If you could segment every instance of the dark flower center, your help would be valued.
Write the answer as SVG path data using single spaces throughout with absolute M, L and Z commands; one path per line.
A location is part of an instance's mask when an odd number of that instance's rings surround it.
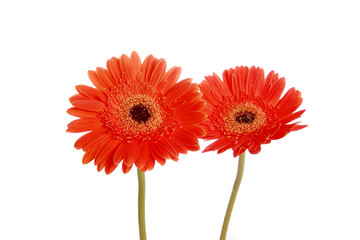
M 251 112 L 245 111 L 246 112 L 241 112 L 236 115 L 235 120 L 239 123 L 243 123 L 248 124 L 252 123 L 255 118 L 255 114 Z
M 139 123 L 143 123 L 147 122 L 151 115 L 147 108 L 143 105 L 142 104 L 138 104 L 138 105 L 133 106 L 130 110 L 129 114 L 131 118 Z

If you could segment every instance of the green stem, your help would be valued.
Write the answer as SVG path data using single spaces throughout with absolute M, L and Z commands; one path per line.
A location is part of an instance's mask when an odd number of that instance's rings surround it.
M 230 199 L 228 205 L 228 206 L 224 220 L 220 238 L 220 240 L 225 240 L 231 216 L 232 211 L 236 198 L 237 194 L 242 178 L 244 169 L 245 159 L 245 152 L 239 156 L 239 160 L 237 174 L 234 184 Z
M 138 180 L 139 184 L 138 201 L 138 214 L 139 228 L 140 240 L 146 240 L 146 235 L 145 216 L 145 176 L 143 172 L 139 169 L 137 169 Z

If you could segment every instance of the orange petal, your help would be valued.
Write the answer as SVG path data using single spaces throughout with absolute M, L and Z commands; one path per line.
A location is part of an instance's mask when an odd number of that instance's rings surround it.
M 183 126 L 183 128 L 192 133 L 199 138 L 204 136 L 205 134 L 205 130 L 202 128 L 196 125 L 186 125 L 188 126 Z
M 68 125 L 68 132 L 81 132 L 95 130 L 100 128 L 105 124 L 98 118 L 83 118 L 72 121 Z
M 112 60 L 108 60 L 107 63 L 107 68 L 110 73 L 113 85 L 118 85 L 120 82 L 121 74 L 119 66 L 116 62 Z
M 155 159 L 152 157 L 151 156 L 146 164 L 146 169 L 150 171 L 151 170 L 154 168 L 155 164 Z
M 106 157 L 109 153 L 109 151 L 106 151 L 106 149 L 108 145 L 114 139 L 110 138 L 102 142 L 100 147 L 97 150 L 97 154 L 96 152 L 94 164 L 97 165 L 99 165 Z
M 123 162 L 122 166 L 122 170 L 125 174 L 129 172 L 131 170 L 132 166 L 133 165 L 129 166 L 126 166 L 124 162 Z
M 201 112 L 186 112 L 186 113 L 179 115 L 179 121 L 184 125 L 191 125 L 199 123 L 205 120 L 207 116 L 205 113 Z
M 76 89 L 80 94 L 85 96 L 94 100 L 99 100 L 103 102 L 105 102 L 107 101 L 107 97 L 104 94 L 104 93 L 95 88 L 90 87 L 85 85 L 78 85 L 77 84 Z
M 96 112 L 100 112 L 107 106 L 102 102 L 94 100 L 78 100 L 73 102 L 72 101 L 73 106 L 79 109 Z
M 150 85 L 154 86 L 155 89 L 157 89 L 157 88 L 163 80 L 163 78 L 165 74 L 166 66 L 166 62 L 164 59 L 160 59 L 157 63 L 151 75 L 149 82 Z
M 306 127 L 308 127 L 308 125 L 298 125 L 294 126 L 291 130 L 291 131 L 295 131 L 300 130 Z
M 196 136 L 192 133 L 187 130 L 186 130 L 182 128 L 177 128 L 173 134 L 174 138 L 178 140 L 186 146 L 198 146 L 198 140 Z
M 99 81 L 100 79 L 101 81 L 106 88 L 109 89 L 113 87 L 115 82 L 116 81 L 112 79 L 110 74 L 106 69 L 99 67 L 96 68 L 96 73 L 98 77 Z
M 101 146 L 102 142 L 106 141 L 108 139 L 112 137 L 109 134 L 105 133 L 95 138 L 94 138 L 90 141 L 88 143 L 84 144 L 83 149 L 85 151 L 91 151 L 97 149 Z
M 130 166 L 132 166 L 136 160 L 139 153 L 139 142 L 135 141 L 132 142 L 128 143 L 127 143 L 124 148 L 124 164 L 129 167 Z
M 300 117 L 301 117 L 301 116 L 305 111 L 306 110 L 302 110 L 294 113 L 292 113 L 281 118 L 280 119 L 281 122 L 284 123 L 288 123 Z
M 120 58 L 119 60 L 120 62 L 120 68 L 123 73 L 130 79 L 135 79 L 135 72 L 134 68 L 130 59 L 127 55 L 123 54 Z
M 208 83 L 203 81 L 199 86 L 200 86 L 200 90 L 203 95 L 203 99 L 206 100 L 207 103 L 213 105 L 213 106 L 217 106 L 219 103 L 218 99 L 216 99 L 215 95 L 214 95 L 211 87 Z
M 107 175 L 112 173 L 117 167 L 119 165 L 115 165 L 112 161 L 107 161 L 105 167 L 105 172 Z
M 101 149 L 101 153 L 98 152 L 95 158 L 95 162 L 101 163 L 104 162 L 109 162 L 107 161 L 113 162 L 113 156 L 117 148 L 120 144 L 119 140 L 114 139 L 110 139 L 110 141 L 106 143 L 106 145 Z
M 149 158 L 149 149 L 148 144 L 147 142 L 143 142 L 140 146 L 139 153 L 136 160 L 135 164 L 137 168 L 141 169 L 145 167 L 147 162 Z
M 179 106 L 175 106 L 174 109 L 175 107 L 177 111 L 200 111 L 206 106 L 206 102 L 201 100 L 201 101 L 194 102 L 194 103 L 189 105 L 188 102 L 185 104 L 183 104 Z
M 192 80 L 193 79 L 186 79 L 179 82 L 173 87 L 166 92 L 164 96 L 165 97 L 165 101 L 169 103 L 170 102 L 174 101 L 181 96 L 182 93 L 187 90 L 188 86 L 189 87 Z
M 166 159 L 162 157 L 152 148 L 151 150 L 150 148 L 150 152 L 153 159 L 154 158 L 159 164 L 163 166 L 166 162 Z
M 88 76 L 90 80 L 94 85 L 97 89 L 101 90 L 106 87 L 105 86 L 102 82 L 97 75 L 95 71 L 89 70 L 88 72 Z
M 172 143 L 179 153 L 185 154 L 187 153 L 187 149 L 185 145 L 180 142 L 181 141 L 174 139 L 176 138 L 172 138 L 167 140 Z
M 141 60 L 137 52 L 135 51 L 134 50 L 131 54 L 130 58 L 132 62 L 133 67 L 136 75 L 140 72 L 141 66 Z
M 72 107 L 74 108 L 69 108 L 67 111 L 67 113 L 73 116 L 82 118 L 97 117 L 99 113 L 95 112 L 88 111 L 79 109 Z
M 159 141 L 158 140 L 158 144 L 167 151 L 170 155 L 174 157 L 178 157 L 179 154 L 177 150 L 170 141 L 167 140 L 169 139 L 163 138 Z
M 103 135 L 107 133 L 106 129 L 100 129 L 102 130 L 98 130 L 87 133 L 82 136 L 75 142 L 74 146 L 76 149 L 80 149 L 87 145 L 88 144 L 95 139 L 96 139 Z
M 280 78 L 272 85 L 267 94 L 264 98 L 264 99 L 268 104 L 272 104 L 276 102 L 280 97 L 283 91 L 284 91 L 285 85 L 285 78 Z
M 260 69 L 257 73 L 254 84 L 253 93 L 254 96 L 260 96 L 263 88 L 264 88 L 265 80 L 264 70 L 260 68 Z
M 97 151 L 87 151 L 89 152 L 85 152 L 84 157 L 83 155 L 82 162 L 83 164 L 87 164 L 93 160 L 95 156 L 96 152 Z
M 229 145 L 233 142 L 225 138 L 220 138 L 222 139 L 219 139 L 211 144 L 207 146 L 203 152 L 214 151 L 215 151 L 224 147 L 230 146 Z
M 153 153 L 158 156 L 164 159 L 169 159 L 170 157 L 170 155 L 168 151 L 167 151 L 157 143 L 150 143 L 149 146 L 152 152 Z M 153 156 L 156 158 L 154 155 Z
M 285 136 L 289 133 L 289 131 L 281 129 L 279 129 L 275 134 L 270 137 L 271 140 L 275 140 L 283 138 Z
M 124 147 L 127 145 L 124 143 L 120 143 L 114 154 L 113 158 L 113 162 L 116 166 L 117 165 L 124 159 Z
M 156 66 L 158 61 L 160 61 L 156 58 L 155 58 L 151 55 L 149 55 L 145 60 L 143 66 L 143 71 L 142 71 L 144 75 L 144 80 L 145 82 L 149 82 L 152 74 Z
M 72 103 L 76 101 L 83 100 L 91 100 L 87 97 L 79 94 L 76 94 L 69 98 L 69 101 Z
M 179 67 L 172 67 L 172 68 L 168 70 L 165 76 L 165 79 L 166 83 L 163 90 L 164 91 L 163 93 L 174 86 L 178 80 L 181 74 L 181 68 Z

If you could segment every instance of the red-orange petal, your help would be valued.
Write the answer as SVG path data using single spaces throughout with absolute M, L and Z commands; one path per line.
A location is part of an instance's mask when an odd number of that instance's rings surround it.
M 136 167 L 140 169 L 144 168 L 145 167 L 147 162 L 149 158 L 149 149 L 148 144 L 147 142 L 143 142 L 141 146 L 140 145 L 139 153 L 135 162 Z
M 82 118 L 86 118 L 97 117 L 99 113 L 91 111 L 84 110 L 73 107 L 74 108 L 69 108 L 67 111 L 67 113 L 73 116 Z
M 91 70 L 88 71 L 88 76 L 91 81 L 96 88 L 100 90 L 103 90 L 101 89 L 105 88 L 105 86 L 102 82 L 97 75 L 95 71 Z
M 149 80 L 149 84 L 153 86 L 156 90 L 158 86 L 159 86 L 161 81 L 163 81 L 163 78 L 165 74 L 166 67 L 166 63 L 164 59 L 160 59 L 157 63 L 153 71 Z
M 276 102 L 280 97 L 285 87 L 285 78 L 280 78 L 272 85 L 268 93 L 264 98 L 264 99 L 268 104 L 272 104 Z
M 162 139 L 158 141 L 158 144 L 167 151 L 170 155 L 174 157 L 178 157 L 179 154 L 177 150 L 171 143 L 167 138 L 162 138 Z
M 107 161 L 105 167 L 105 172 L 107 175 L 112 173 L 117 167 L 119 165 L 115 165 L 112 161 Z
M 79 93 L 80 94 L 85 96 L 94 100 L 99 100 L 103 102 L 105 102 L 107 99 L 103 92 L 100 92 L 98 89 L 94 88 L 84 85 L 78 85 L 77 84 L 76 89 Z
M 186 113 L 179 115 L 179 121 L 184 125 L 193 125 L 201 122 L 205 120 L 207 115 L 205 113 L 201 112 L 186 112 Z
M 83 147 L 83 150 L 86 151 L 91 151 L 97 149 L 101 146 L 102 142 L 107 141 L 107 139 L 111 138 L 111 136 L 110 135 L 106 133 L 107 134 L 103 134 L 96 138 L 94 138 L 90 141 L 86 143 Z
M 225 138 L 220 138 L 222 139 L 219 139 L 211 144 L 207 146 L 203 152 L 214 151 L 220 149 L 229 145 L 232 141 L 229 140 Z
M 72 121 L 68 125 L 68 132 L 82 132 L 94 130 L 101 128 L 104 124 L 103 123 L 100 119 L 96 118 L 83 118 Z
M 82 162 L 83 164 L 87 164 L 93 160 L 96 154 L 96 151 L 88 151 L 87 153 L 86 151 L 83 157 Z
M 105 69 L 97 66 L 96 71 L 98 77 L 102 82 L 104 86 L 108 89 L 109 89 L 114 86 L 115 81 L 112 79 L 110 73 Z
M 205 134 L 205 130 L 202 128 L 196 125 L 187 125 L 189 126 L 184 126 L 183 128 L 192 133 L 199 138 L 204 136 Z
M 106 129 L 101 129 L 99 130 L 93 131 L 85 134 L 78 139 L 75 143 L 74 146 L 76 149 L 80 149 L 84 147 L 88 144 L 95 139 L 96 139 L 102 136 L 106 133 Z
M 73 106 L 79 109 L 90 111 L 99 112 L 101 112 L 106 106 L 104 103 L 96 100 L 77 100 L 73 102 L 72 101 Z
M 166 91 L 174 86 L 178 80 L 181 74 L 181 68 L 179 67 L 172 67 L 172 68 L 168 70 L 165 76 L 166 83 L 164 87 L 163 91 Z
M 106 143 L 106 145 L 101 149 L 101 153 L 98 152 L 96 156 L 95 157 L 95 163 L 97 160 L 99 164 L 100 163 L 110 161 L 112 162 L 113 156 L 117 148 L 120 144 L 119 140 L 114 139 L 110 139 L 110 141 Z
M 83 95 L 79 94 L 77 94 L 73 95 L 73 96 L 69 98 L 69 101 L 72 103 L 76 101 L 83 100 L 89 100 L 89 98 Z
M 118 65 L 115 61 L 110 59 L 110 60 L 107 61 L 107 68 L 110 74 L 112 82 L 114 86 L 119 84 L 120 83 L 121 73 L 120 69 Z
M 128 166 L 123 162 L 122 166 L 122 170 L 125 174 L 129 172 L 131 169 L 133 165 L 129 166 Z
M 140 72 L 141 66 L 141 60 L 138 54 L 136 53 L 138 52 L 133 51 L 131 54 L 130 58 L 132 62 L 133 67 L 136 75 Z
M 154 168 L 155 164 L 155 159 L 152 157 L 151 156 L 146 164 L 146 169 L 150 171 L 151 170 Z
M 113 162 L 116 166 L 117 165 L 124 159 L 124 147 L 127 145 L 124 143 L 120 143 L 115 152 L 113 158 Z
M 132 166 L 136 160 L 139 153 L 139 142 L 135 141 L 129 143 L 128 142 L 124 148 L 124 164 L 129 167 L 130 166 Z
M 198 140 L 196 136 L 192 133 L 187 130 L 186 130 L 182 128 L 177 128 L 173 134 L 174 138 L 178 140 L 186 146 L 198 146 Z
M 192 79 L 185 79 L 179 82 L 173 87 L 166 92 L 164 96 L 166 102 L 170 102 L 174 101 L 181 96 L 182 93 L 190 86 Z
M 120 58 L 120 68 L 122 72 L 126 74 L 126 76 L 130 79 L 135 79 L 135 70 L 130 59 L 127 55 L 123 54 Z

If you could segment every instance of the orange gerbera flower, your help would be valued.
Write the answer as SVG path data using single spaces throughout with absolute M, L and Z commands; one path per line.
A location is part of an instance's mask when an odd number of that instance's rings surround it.
M 304 128 L 307 125 L 300 125 L 297 123 L 289 123 L 301 116 L 305 110 L 294 112 L 301 105 L 302 101 L 301 92 L 292 88 L 280 99 L 285 86 L 285 78 L 278 78 L 278 73 L 270 72 L 265 79 L 263 69 L 254 67 L 249 68 L 241 66 L 234 69 L 225 70 L 223 73 L 223 82 L 214 72 L 213 76 L 207 76 L 204 81 L 200 84 L 200 90 L 203 94 L 203 97 L 208 103 L 203 111 L 209 116 L 202 124 L 206 131 L 206 135 L 202 138 L 209 140 L 218 139 L 207 147 L 203 152 L 216 150 L 220 153 L 232 148 L 234 157 L 238 156 L 247 149 L 253 154 L 259 153 L 261 149 L 261 144 L 268 144 L 273 140 L 282 138 L 290 132 Z
M 181 67 L 174 67 L 166 72 L 166 61 L 149 55 L 142 64 L 137 52 L 133 52 L 130 57 L 123 55 L 118 59 L 114 57 L 107 61 L 107 69 L 99 68 L 94 71 L 89 71 L 88 75 L 95 88 L 83 85 L 76 86 L 77 94 L 70 98 L 73 107 L 68 110 L 69 114 L 80 118 L 68 124 L 67 132 L 88 132 L 76 141 L 75 148 L 84 150 L 83 164 L 87 164 L 94 159 L 99 172 L 104 168 L 108 175 L 122 162 L 122 169 L 125 174 L 132 168 L 133 164 L 143 172 L 153 169 L 156 161 L 163 165 L 167 159 L 178 160 L 179 153 L 185 154 L 188 150 L 193 151 L 199 150 L 198 137 L 203 136 L 204 130 L 198 125 L 207 117 L 202 111 L 205 104 L 201 99 L 197 84 L 191 83 L 192 79 L 186 79 L 177 83 L 181 72 Z

